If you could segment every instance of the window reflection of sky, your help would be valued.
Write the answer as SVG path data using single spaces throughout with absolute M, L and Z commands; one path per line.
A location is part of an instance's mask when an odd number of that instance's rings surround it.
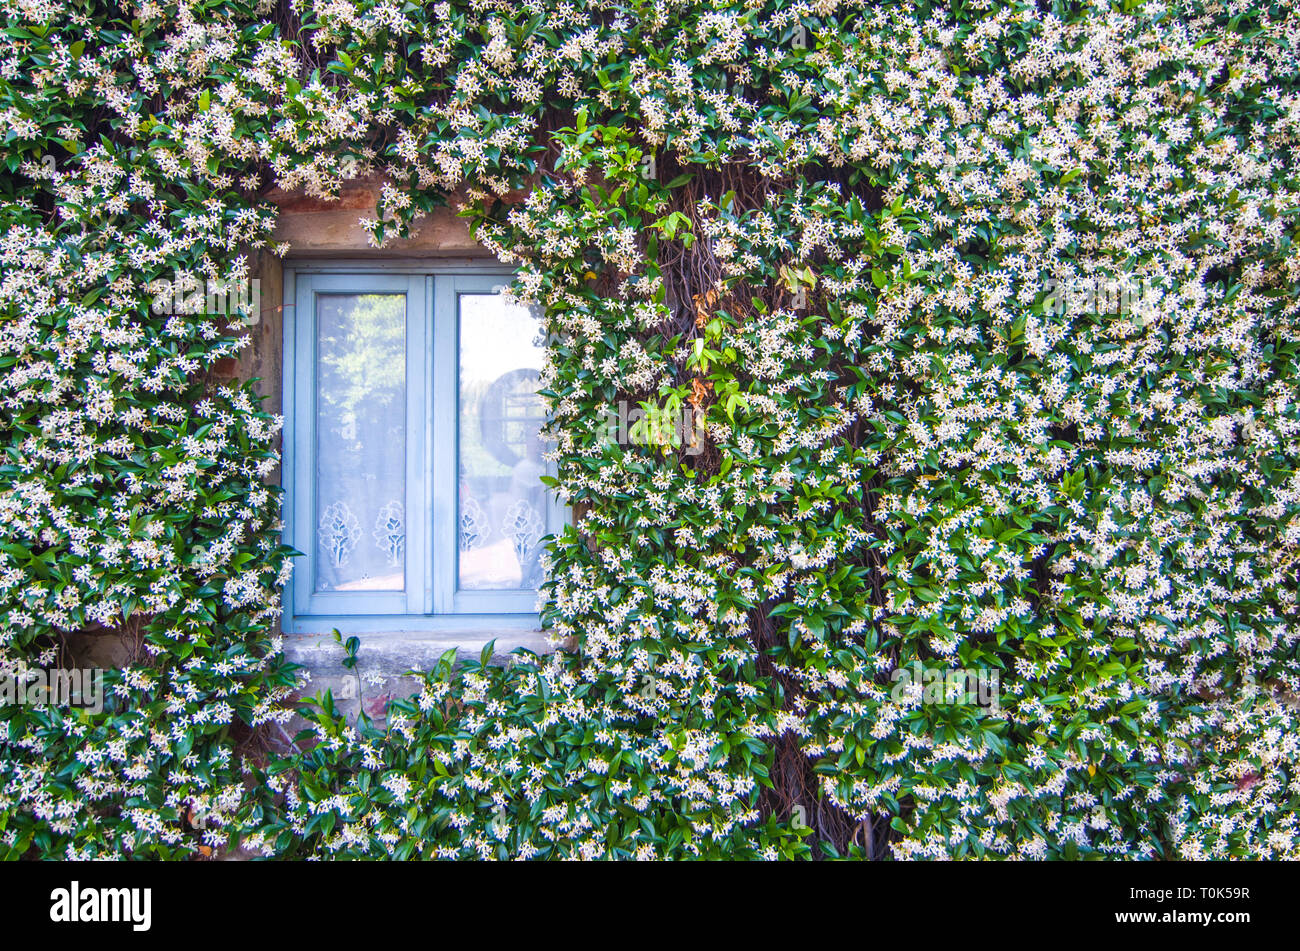
M 532 391 L 543 360 L 539 320 L 530 309 L 507 303 L 498 295 L 468 294 L 460 295 L 460 540 L 458 555 L 458 576 L 460 589 L 513 589 L 534 587 L 537 583 L 539 540 L 544 531 L 544 490 L 539 478 L 545 473 L 537 431 L 542 417 L 541 400 Z

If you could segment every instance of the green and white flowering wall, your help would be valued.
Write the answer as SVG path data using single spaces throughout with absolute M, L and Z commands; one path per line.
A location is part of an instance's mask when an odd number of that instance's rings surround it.
M 1300 857 L 1300 737 L 1298 733 L 1299 400 L 1300 13 L 1287 2 L 864 2 L 545 0 L 97 3 L 86 0 L 6 0 L 0 96 L 0 669 L 59 665 L 72 635 L 108 631 L 131 649 L 100 712 L 54 704 L 0 705 L 0 856 L 185 858 L 238 848 L 273 857 L 828 857 L 1139 858 Z M 366 228 L 379 245 L 449 203 L 519 276 L 512 293 L 542 309 L 551 338 L 543 381 L 559 493 L 576 522 L 550 545 L 544 625 L 575 648 L 502 666 L 444 663 L 379 726 L 308 706 L 309 737 L 285 740 L 298 680 L 280 652 L 278 594 L 293 561 L 279 540 L 278 419 L 247 382 L 219 382 L 212 370 L 246 341 L 239 315 L 155 314 L 151 286 L 176 274 L 245 278 L 274 229 L 271 187 L 330 197 L 355 174 L 387 181 Z M 704 434 L 702 447 L 608 438 L 609 413 L 621 403 L 684 415 Z

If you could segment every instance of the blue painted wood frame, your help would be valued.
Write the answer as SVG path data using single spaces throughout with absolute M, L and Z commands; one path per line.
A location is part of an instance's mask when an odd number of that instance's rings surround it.
M 285 359 L 283 395 L 284 431 L 285 541 L 302 553 L 285 596 L 284 630 L 293 634 L 338 629 L 354 631 L 492 631 L 537 629 L 536 591 L 460 591 L 456 589 L 458 540 L 459 296 L 491 292 L 511 281 L 509 271 L 472 265 L 456 265 L 437 269 L 424 265 L 327 264 L 286 267 L 284 326 Z M 319 295 L 400 292 L 406 299 L 406 495 L 407 531 L 404 592 L 315 592 L 316 527 L 315 472 L 316 419 L 317 303 Z M 558 532 L 565 521 L 566 510 L 549 492 L 545 531 Z

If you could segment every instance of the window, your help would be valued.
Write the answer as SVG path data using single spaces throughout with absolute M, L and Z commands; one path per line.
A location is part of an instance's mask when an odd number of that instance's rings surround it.
M 478 626 L 535 626 L 543 537 L 558 530 L 562 513 L 540 479 L 547 473 L 539 434 L 544 410 L 537 389 L 542 357 L 541 323 L 535 313 L 501 297 L 510 274 L 476 269 L 319 267 L 287 269 L 285 323 L 285 430 L 286 542 L 300 552 L 287 598 L 285 630 L 303 632 L 340 628 L 386 630 Z

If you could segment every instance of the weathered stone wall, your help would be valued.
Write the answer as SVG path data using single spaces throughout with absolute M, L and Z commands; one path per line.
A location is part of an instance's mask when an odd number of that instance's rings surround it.
M 306 259 L 335 258 L 370 258 L 374 259 L 448 257 L 490 258 L 489 254 L 475 242 L 465 222 L 450 208 L 438 208 L 421 220 L 409 238 L 393 240 L 382 249 L 373 248 L 359 222 L 361 218 L 374 216 L 380 188 L 378 180 L 361 180 L 345 183 L 337 200 L 327 201 L 276 189 L 269 192 L 266 199 L 278 207 L 280 213 L 274 240 L 291 242 L 290 258 Z

